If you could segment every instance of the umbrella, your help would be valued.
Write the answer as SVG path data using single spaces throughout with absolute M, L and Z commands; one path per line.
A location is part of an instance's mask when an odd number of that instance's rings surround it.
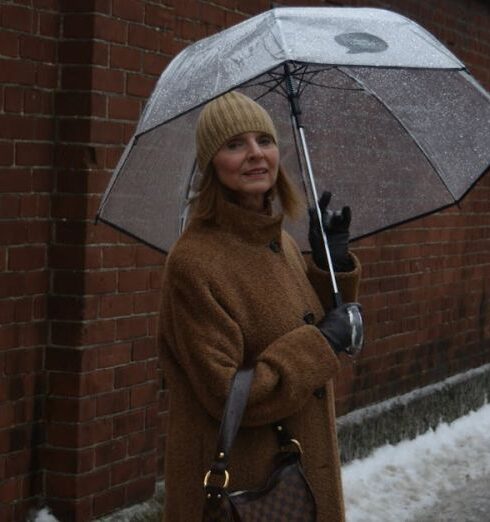
M 356 239 L 442 208 L 460 200 L 490 163 L 490 97 L 476 82 L 457 58 L 430 34 L 411 20 L 386 10 L 366 8 L 275 8 L 189 46 L 176 57 L 162 74 L 148 102 L 137 127 L 118 164 L 100 205 L 97 218 L 162 251 L 168 251 L 184 227 L 188 199 L 200 178 L 195 163 L 194 129 L 198 114 L 206 102 L 235 88 L 257 100 L 267 109 L 278 127 L 282 162 L 291 177 L 304 188 L 311 200 L 316 199 L 305 182 L 304 173 L 313 169 L 318 191 L 332 191 L 336 206 L 349 205 L 354 209 L 350 238 Z M 308 250 L 307 234 L 308 218 L 286 224 L 304 252 Z

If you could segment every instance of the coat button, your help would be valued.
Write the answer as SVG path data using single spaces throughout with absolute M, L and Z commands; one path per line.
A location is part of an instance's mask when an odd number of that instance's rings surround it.
M 276 240 L 272 240 L 269 245 L 270 248 L 273 252 L 278 253 L 280 252 L 281 248 L 280 243 Z
M 318 398 L 319 399 L 325 398 L 326 392 L 324 385 L 323 387 L 318 388 L 313 392 L 314 396 Z
M 304 315 L 303 319 L 305 323 L 310 325 L 315 324 L 315 317 L 313 313 L 309 312 Z

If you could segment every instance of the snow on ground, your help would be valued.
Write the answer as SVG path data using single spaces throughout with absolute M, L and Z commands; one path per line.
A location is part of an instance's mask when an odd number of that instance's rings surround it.
M 53 516 L 48 508 L 43 508 L 35 514 L 35 518 L 32 520 L 35 522 L 59 522 L 58 519 Z
M 488 496 L 490 485 L 490 403 L 477 410 L 449 424 L 444 423 L 412 440 L 403 441 L 396 445 L 386 445 L 375 450 L 369 457 L 346 464 L 342 472 L 348 522 L 488 522 L 490 518 L 490 500 Z M 141 506 L 134 506 L 119 514 L 118 521 L 152 520 Z M 58 522 L 45 507 L 34 516 L 33 522 Z
M 347 522 L 416 522 L 440 520 L 446 522 L 459 520 L 487 522 L 490 518 L 481 518 L 475 513 L 464 518 L 461 512 L 470 501 L 466 494 L 473 493 L 478 504 L 471 509 L 483 512 L 490 507 L 485 486 L 485 495 L 478 485 L 490 483 L 490 405 L 486 404 L 478 410 L 458 419 L 450 424 L 444 423 L 412 440 L 407 440 L 395 445 L 386 445 L 377 449 L 367 458 L 350 462 L 343 467 L 342 473 L 347 515 Z M 441 514 L 443 509 L 447 510 L 447 514 Z M 453 509 L 453 516 L 448 512 Z M 489 503 L 483 507 L 482 502 Z

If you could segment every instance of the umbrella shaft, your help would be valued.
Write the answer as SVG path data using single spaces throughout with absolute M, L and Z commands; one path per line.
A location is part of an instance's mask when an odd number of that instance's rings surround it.
M 320 209 L 318 203 L 319 200 L 315 182 L 307 144 L 303 126 L 296 125 L 298 129 L 306 165 L 306 168 L 315 204 L 315 208 L 319 223 L 322 223 L 322 218 Z M 322 225 L 320 226 L 329 270 L 331 277 L 334 295 L 335 303 L 337 305 L 341 304 L 340 294 L 339 293 L 334 272 L 333 264 L 326 234 Z

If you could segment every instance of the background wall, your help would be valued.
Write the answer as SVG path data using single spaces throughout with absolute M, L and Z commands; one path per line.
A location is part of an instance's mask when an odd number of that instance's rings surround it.
M 177 52 L 196 40 L 270 8 L 266 0 L 3 0 L 0 6 L 0 520 L 24 521 L 29 508 L 45 501 L 62 521 L 86 521 L 152 496 L 156 479 L 163 474 L 166 398 L 155 345 L 162 256 L 103 225 L 93 226 L 99 199 L 160 72 Z M 365 268 L 361 296 L 367 324 L 367 345 L 361 358 L 353 365 L 346 363 L 337 382 L 337 411 L 341 414 L 490 361 L 490 178 L 486 174 L 459 206 L 354 244 Z M 490 88 L 490 9 L 486 0 L 393 0 L 356 2 L 275 2 L 284 5 L 355 5 L 389 8 L 416 20 L 450 48 L 486 88 Z

